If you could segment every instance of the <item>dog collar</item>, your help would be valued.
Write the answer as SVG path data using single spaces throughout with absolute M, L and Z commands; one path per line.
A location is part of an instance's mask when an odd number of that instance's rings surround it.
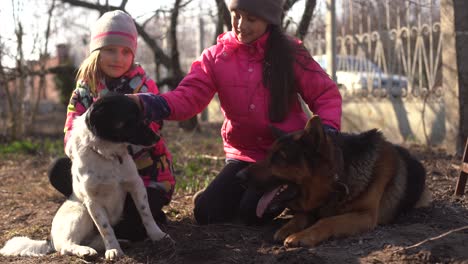
M 115 154 L 110 156 L 110 157 L 105 155 L 101 153 L 96 149 L 92 147 L 89 147 L 90 149 L 98 155 L 104 158 L 105 159 L 110 160 L 117 159 L 121 165 L 122 163 L 123 165 L 123 158 L 119 155 Z

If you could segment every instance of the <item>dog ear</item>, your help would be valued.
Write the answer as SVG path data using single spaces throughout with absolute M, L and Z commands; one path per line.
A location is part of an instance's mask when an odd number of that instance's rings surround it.
M 320 117 L 317 115 L 315 115 L 310 118 L 305 127 L 304 132 L 305 132 L 303 136 L 305 140 L 309 142 L 311 145 L 320 146 L 324 143 L 325 139 L 325 135 L 322 123 Z
M 320 117 L 317 115 L 313 115 L 308 121 L 305 127 L 305 129 L 309 134 L 311 131 L 320 130 L 318 129 L 323 130 L 323 129 Z
M 272 125 L 270 125 L 270 128 L 275 139 L 281 138 L 282 137 L 288 134 L 284 131 Z

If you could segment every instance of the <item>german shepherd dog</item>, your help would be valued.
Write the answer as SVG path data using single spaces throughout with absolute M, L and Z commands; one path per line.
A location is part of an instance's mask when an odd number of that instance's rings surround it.
M 257 215 L 260 217 L 266 212 L 289 208 L 293 214 L 292 219 L 276 231 L 273 238 L 288 247 L 303 246 L 312 247 L 331 237 L 346 236 L 372 230 L 376 225 L 389 223 L 402 213 L 412 208 L 426 206 L 430 203 L 431 195 L 425 184 L 425 170 L 421 163 L 411 156 L 408 151 L 387 141 L 381 133 L 375 129 L 359 134 L 325 133 L 320 118 L 314 115 L 308 122 L 304 130 L 280 135 L 272 146 L 265 160 L 251 165 L 238 174 L 266 194 L 258 202 Z
M 72 175 L 73 193 L 60 207 L 53 218 L 51 230 L 51 240 L 32 240 L 26 237 L 16 237 L 9 240 L 1 250 L 0 254 L 8 256 L 40 256 L 56 251 L 64 255 L 75 255 L 81 257 L 93 257 L 97 255 L 97 251 L 105 249 L 105 258 L 112 261 L 123 254 L 112 227 L 121 219 L 127 192 L 131 194 L 150 239 L 156 241 L 168 236 L 157 225 L 151 213 L 147 198 L 146 190 L 142 180 L 138 174 L 136 166 L 127 149 L 129 144 L 148 146 L 155 144 L 160 138 L 147 125 L 139 108 L 134 101 L 123 95 L 104 96 L 95 102 L 82 116 L 77 117 L 74 123 L 74 129 L 67 145 L 66 152 L 72 161 Z

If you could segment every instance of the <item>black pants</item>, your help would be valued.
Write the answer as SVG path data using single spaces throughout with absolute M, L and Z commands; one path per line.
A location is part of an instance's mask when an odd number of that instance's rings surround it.
M 240 171 L 250 164 L 246 162 L 230 160 L 212 182 L 208 185 L 204 192 L 199 196 L 195 202 L 194 209 L 194 217 L 198 224 L 207 224 L 227 222 L 237 221 L 249 225 L 255 225 L 262 224 L 273 219 L 276 215 L 266 215 L 261 218 L 256 217 L 256 205 L 263 194 L 252 188 L 248 188 L 244 182 L 235 175 Z
M 126 239 L 134 241 L 142 240 L 147 237 L 146 231 L 136 207 L 129 193 L 125 201 L 124 210 L 122 220 L 114 227 L 114 231 L 118 239 Z M 51 165 L 48 174 L 49 180 L 52 186 L 67 197 L 68 197 L 73 193 L 72 186 L 71 161 L 67 156 L 62 158 L 57 158 Z M 163 191 L 155 188 L 146 188 L 150 207 L 153 217 L 159 225 L 166 224 L 166 216 L 162 210 L 163 206 L 170 202 Z

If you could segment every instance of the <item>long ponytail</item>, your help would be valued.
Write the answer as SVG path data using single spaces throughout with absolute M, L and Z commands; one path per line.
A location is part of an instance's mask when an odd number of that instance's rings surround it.
M 280 26 L 274 25 L 270 25 L 270 34 L 267 43 L 263 68 L 263 85 L 268 88 L 270 92 L 269 111 L 269 119 L 273 122 L 280 122 L 284 120 L 288 114 L 293 99 L 296 95 L 294 68 L 295 58 L 295 47 L 293 41 L 285 34 L 281 30 Z

